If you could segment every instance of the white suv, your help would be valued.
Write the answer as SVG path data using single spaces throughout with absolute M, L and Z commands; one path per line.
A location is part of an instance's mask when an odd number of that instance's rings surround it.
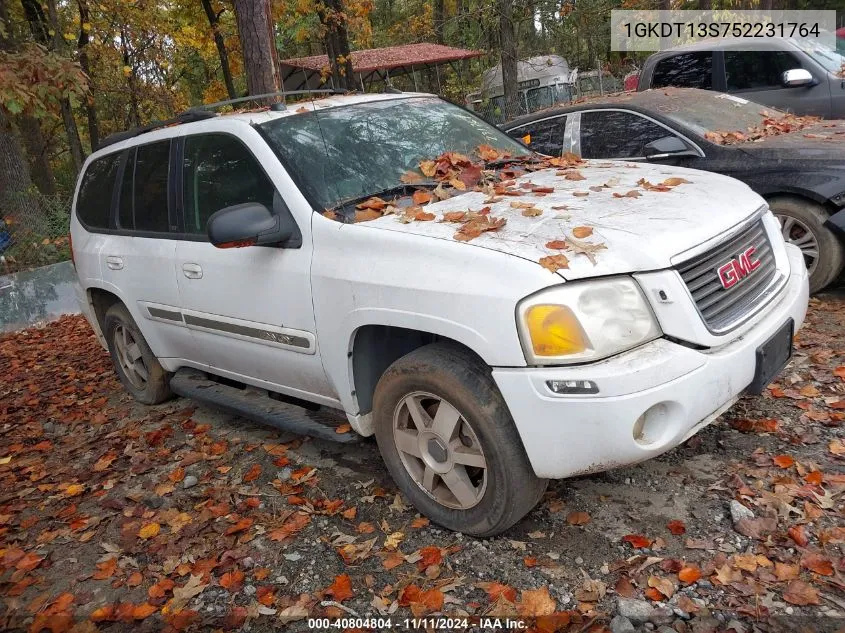
M 79 302 L 127 390 L 142 403 L 159 403 L 176 391 L 281 427 L 341 440 L 358 436 L 334 427 L 347 422 L 358 435 L 375 435 L 384 460 L 397 485 L 421 512 L 443 526 L 475 535 L 495 535 L 517 522 L 538 502 L 549 478 L 563 478 L 639 462 L 675 447 L 710 422 L 745 392 L 761 392 L 790 357 L 793 332 L 802 324 L 808 301 L 807 275 L 800 249 L 786 244 L 763 199 L 743 184 L 727 177 L 673 167 L 540 157 L 461 108 L 427 94 L 333 96 L 305 104 L 230 115 L 194 114 L 176 125 L 129 133 L 89 157 L 78 184 L 72 215 L 72 249 L 79 278 Z

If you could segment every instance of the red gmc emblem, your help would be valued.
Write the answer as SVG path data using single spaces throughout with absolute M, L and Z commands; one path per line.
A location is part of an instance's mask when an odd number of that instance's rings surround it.
M 725 289 L 729 289 L 738 283 L 761 265 L 760 261 L 753 258 L 757 248 L 752 246 L 748 248 L 736 258 L 720 266 L 717 271 L 721 284 Z

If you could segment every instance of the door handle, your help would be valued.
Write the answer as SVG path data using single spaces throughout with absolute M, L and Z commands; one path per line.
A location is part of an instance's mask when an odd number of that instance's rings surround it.
M 116 256 L 107 256 L 106 261 L 107 267 L 112 270 L 119 270 L 123 269 L 124 265 L 123 258 Z
M 182 267 L 184 275 L 189 279 L 201 279 L 203 275 L 202 269 L 200 265 L 193 263 L 184 263 Z

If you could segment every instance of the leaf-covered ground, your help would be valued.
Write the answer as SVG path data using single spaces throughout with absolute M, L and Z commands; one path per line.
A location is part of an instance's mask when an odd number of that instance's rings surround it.
M 480 541 L 436 528 L 405 503 L 388 478 L 372 440 L 350 447 L 285 435 L 180 399 L 150 409 L 133 403 L 123 392 L 102 349 L 80 316 L 0 338 L 0 629 L 74 631 L 205 628 L 271 630 L 286 622 L 291 630 L 307 630 L 307 616 L 447 614 L 545 616 L 531 622 L 536 631 L 650 630 L 703 633 L 720 630 L 841 630 L 845 613 L 843 529 L 845 372 L 845 296 L 833 294 L 814 300 L 791 365 L 763 397 L 745 398 L 718 422 L 671 453 L 637 466 L 552 484 L 543 502 L 505 536 Z

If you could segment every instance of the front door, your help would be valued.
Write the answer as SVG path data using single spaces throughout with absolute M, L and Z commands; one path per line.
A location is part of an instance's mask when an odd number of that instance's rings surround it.
M 206 232 L 207 219 L 221 208 L 247 202 L 257 202 L 277 211 L 285 202 L 254 154 L 235 136 L 221 132 L 184 136 L 181 203 L 183 210 L 185 239 L 178 242 L 176 250 L 176 270 L 183 317 L 196 342 L 196 362 L 224 376 L 313 400 L 327 399 L 331 391 L 318 353 L 310 284 L 311 232 L 301 229 L 305 239 L 299 248 L 257 246 L 220 249 L 208 242 Z

